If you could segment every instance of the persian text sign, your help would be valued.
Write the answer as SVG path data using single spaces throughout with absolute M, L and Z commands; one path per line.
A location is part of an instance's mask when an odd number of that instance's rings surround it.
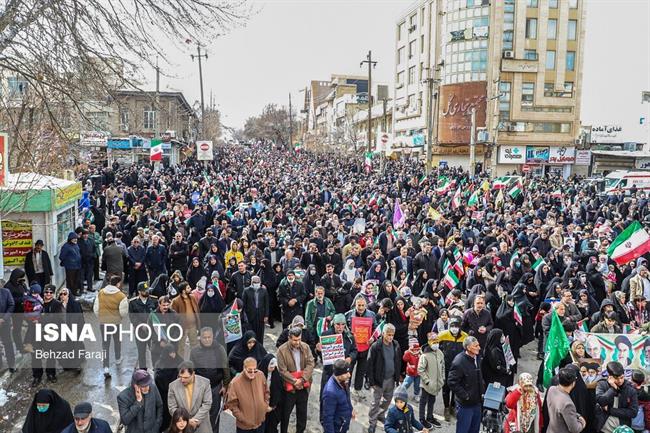
M 55 193 L 54 207 L 57 209 L 82 197 L 82 186 L 80 182 L 75 182 L 75 183 L 66 187 L 55 190 L 54 195 Z
M 562 146 L 556 147 L 554 146 L 550 148 L 548 162 L 551 164 L 573 164 L 575 161 L 575 147 L 570 147 Z
M 8 146 L 8 135 L 5 133 L 0 133 L 0 187 L 5 186 L 7 180 L 8 174 L 9 153 Z
M 476 127 L 484 127 L 486 118 L 486 107 L 487 93 L 485 81 L 456 84 L 444 85 L 440 87 L 439 143 L 458 143 L 469 144 L 470 139 L 471 119 L 470 115 L 473 108 L 476 113 Z
M 371 337 L 372 333 L 373 322 L 373 318 L 363 317 L 352 317 L 351 324 L 352 332 L 355 338 L 357 348 L 359 352 L 366 352 L 369 348 L 369 341 Z
M 341 334 L 334 334 L 336 335 L 325 336 L 321 336 L 320 339 L 321 347 L 322 351 L 323 365 L 332 365 L 337 360 L 346 358 L 345 357 L 343 338 Z
M 23 266 L 25 262 L 25 256 L 32 248 L 32 225 L 31 221 L 19 221 L 15 222 L 9 221 L 2 221 L 2 249 L 4 264 L 6 266 Z

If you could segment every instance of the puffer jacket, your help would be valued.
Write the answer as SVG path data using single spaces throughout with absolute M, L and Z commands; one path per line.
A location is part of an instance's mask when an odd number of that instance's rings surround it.
M 421 379 L 421 386 L 428 394 L 436 396 L 442 388 L 445 382 L 445 360 L 442 351 L 438 349 L 433 349 L 428 345 L 424 347 L 424 348 L 418 364 L 417 370 Z
M 384 429 L 386 433 L 412 433 L 414 427 L 418 431 L 422 430 L 424 427 L 415 416 L 413 407 L 407 403 L 402 411 L 394 405 L 390 407 L 385 418 Z

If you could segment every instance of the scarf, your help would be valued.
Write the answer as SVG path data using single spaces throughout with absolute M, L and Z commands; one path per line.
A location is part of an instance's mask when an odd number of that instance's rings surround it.
M 521 396 L 518 403 L 518 430 L 523 433 L 528 432 L 533 422 L 537 419 L 538 405 L 536 392 L 525 392 L 522 388 L 521 392 Z M 535 426 L 534 431 L 537 431 L 537 426 Z

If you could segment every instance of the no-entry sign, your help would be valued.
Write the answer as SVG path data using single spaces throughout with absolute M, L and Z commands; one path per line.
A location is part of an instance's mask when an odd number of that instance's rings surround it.
M 197 155 L 197 160 L 202 161 L 213 161 L 213 141 L 196 141 Z

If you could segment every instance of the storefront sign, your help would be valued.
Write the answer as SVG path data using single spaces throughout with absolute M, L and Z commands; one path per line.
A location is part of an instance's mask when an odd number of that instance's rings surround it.
M 540 147 L 526 146 L 526 163 L 544 163 L 548 162 L 549 158 L 549 147 Z
M 551 164 L 573 164 L 575 161 L 575 147 L 557 146 L 559 147 L 550 147 L 548 162 Z
M 440 99 L 439 132 L 438 138 L 439 143 L 448 144 L 468 144 L 470 140 L 471 118 L 471 112 L 473 108 L 476 113 L 476 128 L 485 127 L 486 111 L 486 82 L 484 81 L 445 85 L 440 87 Z
M 620 125 L 598 125 L 592 127 L 591 132 L 591 143 L 616 143 L 621 142 L 622 138 L 621 139 L 623 130 Z
M 106 147 L 107 145 L 108 134 L 102 131 L 82 131 L 80 134 L 80 145 L 88 147 Z
M 340 359 L 345 359 L 345 352 L 344 347 L 343 338 L 341 334 L 334 334 L 336 335 L 324 336 L 320 336 L 321 350 L 322 358 L 324 366 L 334 364 L 334 362 Z
M 5 266 L 24 266 L 25 260 L 25 256 L 32 248 L 32 225 L 31 221 L 2 221 L 2 253 Z
M 82 194 L 82 186 L 80 182 L 76 182 L 69 186 L 59 189 L 55 190 L 54 207 L 58 209 L 63 206 L 80 198 Z
M 5 133 L 0 133 L 0 187 L 5 186 L 7 180 L 8 174 L 8 158 L 9 154 L 8 147 L 8 135 Z
M 576 153 L 575 161 L 575 165 L 583 166 L 587 166 L 591 164 L 591 151 L 589 150 L 577 150 Z
M 500 146 L 499 151 L 499 163 L 504 164 L 523 164 L 526 159 L 526 148 L 523 146 Z

